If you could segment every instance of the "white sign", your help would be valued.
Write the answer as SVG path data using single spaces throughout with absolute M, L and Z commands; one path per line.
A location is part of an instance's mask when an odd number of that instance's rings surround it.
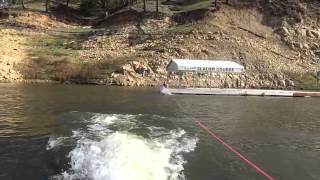
M 242 72 L 242 70 L 241 69 L 233 68 L 222 68 L 216 67 L 218 68 L 212 67 L 180 67 L 180 70 L 185 71 L 195 71 L 210 72 Z

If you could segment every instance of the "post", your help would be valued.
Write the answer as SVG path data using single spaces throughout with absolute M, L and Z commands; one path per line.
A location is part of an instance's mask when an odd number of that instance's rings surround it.
M 196 88 L 199 87 L 199 75 L 197 71 L 196 76 Z
M 194 71 L 192 72 L 193 76 L 193 88 L 195 88 L 195 76 Z
M 319 89 L 319 85 L 320 75 L 320 71 L 318 71 L 317 74 L 317 89 Z
M 239 80 L 239 89 L 242 89 L 242 74 L 240 73 L 238 74 L 239 78 L 238 77 Z
M 180 85 L 181 73 L 182 72 L 178 71 L 178 88 L 180 88 Z
M 166 83 L 167 89 L 169 86 L 169 80 L 170 72 L 168 70 L 167 74 L 167 78 Z
M 212 86 L 212 72 L 210 72 L 209 85 L 211 90 Z
M 224 74 L 225 78 L 224 76 L 224 86 L 223 84 L 224 88 L 230 88 L 226 86 L 228 86 L 227 81 L 227 75 L 229 74 L 225 73 Z

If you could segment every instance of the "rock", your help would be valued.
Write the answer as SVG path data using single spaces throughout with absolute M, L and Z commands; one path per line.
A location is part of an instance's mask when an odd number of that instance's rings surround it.
M 133 64 L 132 65 L 135 72 L 139 74 L 143 75 L 151 73 L 151 71 L 152 71 L 150 67 L 139 62 L 135 61 L 131 63 Z
M 202 52 L 208 55 L 209 54 L 209 50 L 205 48 L 202 48 L 201 51 Z
M 314 34 L 312 30 L 307 30 L 306 33 L 307 36 L 313 38 L 314 38 Z
M 312 43 L 311 48 L 312 50 L 316 50 L 320 48 L 320 45 L 316 43 Z
M 292 44 L 293 46 L 292 47 L 296 48 L 303 49 L 304 45 L 301 43 L 297 42 L 293 42 Z
M 310 49 L 310 47 L 307 43 L 303 43 L 302 45 L 304 49 Z
M 318 31 L 313 30 L 309 32 L 315 37 L 318 38 L 320 38 L 320 32 Z
M 286 78 L 285 83 L 288 87 L 294 87 L 295 85 L 295 84 L 292 80 L 288 79 L 287 80 Z
M 288 36 L 289 35 L 289 31 L 286 27 L 282 27 L 276 30 L 276 32 L 282 36 Z
M 132 64 L 126 64 L 121 67 L 120 66 L 120 71 L 123 75 L 124 74 L 128 72 L 134 72 L 134 70 L 132 66 L 130 65 Z
M 299 35 L 305 37 L 306 35 L 306 29 L 301 28 L 303 29 L 298 28 L 300 29 L 296 29 L 296 31 L 295 31 L 297 35 Z

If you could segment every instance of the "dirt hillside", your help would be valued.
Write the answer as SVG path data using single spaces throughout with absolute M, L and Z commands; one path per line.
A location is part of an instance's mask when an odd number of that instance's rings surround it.
M 219 10 L 213 12 L 202 9 L 172 16 L 161 15 L 161 17 L 145 16 L 139 21 L 130 21 L 125 24 L 105 24 L 110 29 L 102 34 L 92 36 L 84 45 L 84 50 L 81 56 L 90 61 L 104 61 L 112 63 L 117 62 L 119 67 L 110 77 L 113 84 L 135 86 L 158 85 L 165 79 L 165 68 L 171 58 L 222 59 L 232 59 L 244 65 L 247 71 L 243 76 L 233 75 L 216 75 L 211 83 L 218 87 L 236 87 L 243 86 L 255 88 L 299 88 L 314 87 L 316 81 L 314 74 L 319 68 L 319 31 L 319 16 L 316 10 L 311 11 L 310 8 L 320 8 L 319 3 L 293 3 L 289 6 L 283 1 L 274 1 L 273 5 L 257 4 L 256 6 L 222 5 Z M 191 76 L 184 76 L 184 83 L 191 82 Z M 200 85 L 211 84 L 203 78 Z
M 67 41 L 62 37 L 58 36 L 61 30 L 69 28 L 70 29 L 75 27 L 58 21 L 54 18 L 44 13 L 26 11 L 16 11 L 12 12 L 9 19 L 0 19 L 0 40 L 1 44 L 0 49 L 0 82 L 24 82 L 32 79 L 32 81 L 37 79 L 39 72 L 45 71 L 46 68 L 44 63 L 39 60 L 40 56 L 55 54 L 57 59 L 65 58 L 59 54 L 51 46 L 59 46 L 58 42 L 63 41 L 61 42 Z M 42 80 L 53 80 L 50 78 L 46 79 L 41 77 Z M 35 61 L 39 62 L 38 64 L 33 62 Z M 42 57 L 42 59 L 49 60 Z
M 36 78 L 82 83 L 109 84 L 131 86 L 156 86 L 162 83 L 166 77 L 165 67 L 172 58 L 217 59 L 226 59 L 238 62 L 245 66 L 246 71 L 243 75 L 221 74 L 215 74 L 210 83 L 205 76 L 201 75 L 199 86 L 204 86 L 209 84 L 219 87 L 283 88 L 289 89 L 298 88 L 311 89 L 316 88 L 316 73 L 320 67 L 320 1 L 312 1 L 273 0 L 271 4 L 261 0 L 256 3 L 248 3 L 244 1 L 240 3 L 220 4 L 220 8 L 199 8 L 202 3 L 185 7 L 175 6 L 173 13 L 162 12 L 158 14 L 151 12 L 144 13 L 133 7 L 128 8 L 111 15 L 98 23 L 88 31 L 88 27 L 73 26 L 59 21 L 55 18 L 44 13 L 24 12 L 18 14 L 2 25 L 0 40 L 7 45 L 0 48 L 0 81 L 13 81 L 21 79 Z M 191 84 L 192 79 L 191 75 L 184 75 L 183 80 L 184 85 Z M 166 12 L 172 6 L 160 5 L 166 7 Z M 82 32 L 88 32 L 83 37 Z M 29 71 L 34 73 L 31 77 Z M 177 75 L 172 77 L 177 80 Z
M 20 36 L 18 31 L 7 29 L 1 29 L 0 32 L 1 36 L 0 37 L 1 46 L 0 51 L 0 81 L 6 81 L 19 80 L 23 79 L 21 73 L 16 70 L 19 63 L 23 61 L 26 56 L 25 47 L 21 44 L 25 43 L 25 37 L 24 39 L 21 35 Z

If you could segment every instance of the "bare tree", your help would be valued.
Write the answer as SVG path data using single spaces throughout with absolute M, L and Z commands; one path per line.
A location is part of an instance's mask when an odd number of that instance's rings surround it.
M 145 13 L 146 11 L 146 0 L 143 0 L 143 7 Z

